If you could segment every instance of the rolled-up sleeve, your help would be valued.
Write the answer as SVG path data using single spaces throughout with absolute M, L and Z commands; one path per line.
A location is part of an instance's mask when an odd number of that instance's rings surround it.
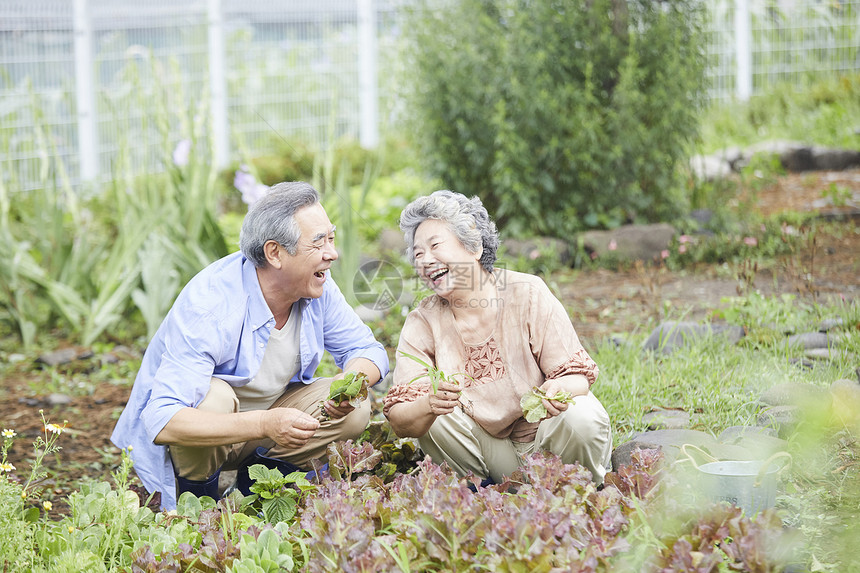
M 532 352 L 547 379 L 553 379 L 568 375 L 584 375 L 587 379 L 590 387 L 599 375 L 599 368 L 584 348 L 561 302 L 556 298 L 542 281 L 531 288 L 529 336 Z
M 407 317 L 402 330 L 395 359 L 395 368 L 392 385 L 383 400 L 383 413 L 387 417 L 391 408 L 400 403 L 411 402 L 430 392 L 431 384 L 426 364 L 434 365 L 435 361 L 435 353 L 430 328 L 425 319 L 417 310 L 413 310 Z
M 220 325 L 212 315 L 195 309 L 187 309 L 183 312 L 175 312 L 166 320 L 161 359 L 152 379 L 151 393 L 141 414 L 147 438 L 152 441 L 179 410 L 186 407 L 196 407 L 204 398 L 209 389 L 216 363 L 215 357 L 219 349 L 211 347 L 222 337 L 212 335 L 220 330 Z

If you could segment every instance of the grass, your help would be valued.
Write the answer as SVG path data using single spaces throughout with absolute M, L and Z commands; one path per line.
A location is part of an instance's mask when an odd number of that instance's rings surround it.
M 762 407 L 758 400 L 763 390 L 784 383 L 809 384 L 825 392 L 834 381 L 846 379 L 857 384 L 856 362 L 860 356 L 860 306 L 847 304 L 831 305 L 801 304 L 792 297 L 764 297 L 753 295 L 732 300 L 726 315 L 737 324 L 749 327 L 771 319 L 770 330 L 779 334 L 729 346 L 716 338 L 699 340 L 667 356 L 637 352 L 646 332 L 632 337 L 628 348 L 605 341 L 593 354 L 601 369 L 600 383 L 594 389 L 610 414 L 616 444 L 625 442 L 635 434 L 647 430 L 642 415 L 656 407 L 681 409 L 695 416 L 690 427 L 715 436 L 732 425 L 755 425 Z M 812 570 L 841 571 L 860 556 L 849 539 L 859 531 L 854 519 L 860 509 L 860 443 L 860 412 L 853 411 L 854 418 L 834 417 L 833 412 L 811 409 L 801 418 L 796 432 L 788 436 L 788 449 L 794 458 L 793 469 L 786 475 L 785 492 L 777 499 L 784 524 L 801 532 L 805 540 L 805 555 Z M 805 369 L 789 361 L 804 354 L 796 347 L 788 347 L 785 332 L 812 331 L 823 318 L 840 318 L 845 326 L 836 358 Z

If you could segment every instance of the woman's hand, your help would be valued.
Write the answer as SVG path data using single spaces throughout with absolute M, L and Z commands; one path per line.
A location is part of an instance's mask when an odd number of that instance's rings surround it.
M 438 386 L 436 393 L 430 392 L 426 397 L 429 411 L 433 416 L 437 416 L 449 414 L 458 406 L 461 389 L 457 384 L 445 381 L 441 381 Z
M 583 375 L 568 375 L 556 379 L 548 380 L 541 385 L 540 389 L 544 391 L 547 396 L 554 396 L 560 392 L 566 392 L 574 397 L 587 394 L 589 390 L 589 386 L 587 378 Z M 570 404 L 551 400 L 544 399 L 543 404 L 547 411 L 549 417 L 553 417 L 558 415 L 567 410 Z

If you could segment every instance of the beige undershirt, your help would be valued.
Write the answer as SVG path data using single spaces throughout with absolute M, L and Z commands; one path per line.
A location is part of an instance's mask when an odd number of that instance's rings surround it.
M 283 394 L 289 382 L 298 372 L 301 366 L 300 341 L 301 311 L 295 305 L 286 323 L 280 330 L 273 329 L 270 336 L 258 374 L 245 386 L 235 388 L 236 395 L 239 399 L 241 412 L 253 410 L 267 410 Z

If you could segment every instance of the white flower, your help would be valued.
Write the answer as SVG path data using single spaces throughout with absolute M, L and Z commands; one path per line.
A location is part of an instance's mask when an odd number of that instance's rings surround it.
M 13 438 L 17 435 L 15 431 L 11 429 L 3 429 L 2 432 L 2 436 L 5 438 Z
M 10 463 L 4 463 L 0 464 L 0 472 L 11 472 L 15 470 L 16 469 L 14 465 Z
M 48 432 L 52 433 L 59 434 L 63 433 L 64 429 L 62 426 L 60 426 L 50 423 L 52 424 L 47 424 L 44 429 L 46 433 Z
M 189 157 L 192 143 L 189 139 L 180 140 L 173 151 L 172 157 L 174 164 L 178 167 L 183 167 L 187 165 L 189 161 Z

